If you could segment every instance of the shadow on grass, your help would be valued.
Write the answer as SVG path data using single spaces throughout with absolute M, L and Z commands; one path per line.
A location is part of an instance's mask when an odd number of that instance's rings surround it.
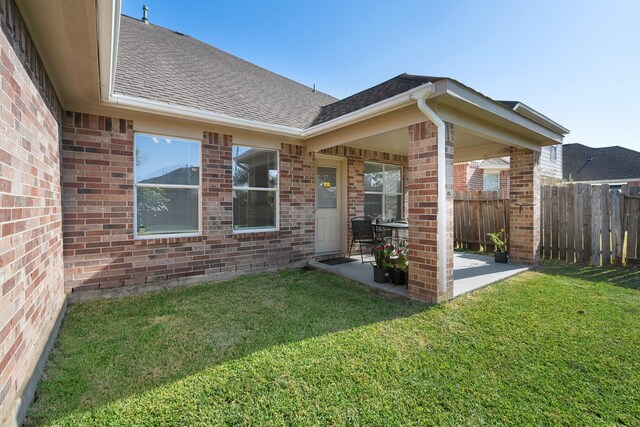
M 54 422 L 69 415 L 89 412 L 104 405 L 181 379 L 193 374 L 265 349 L 383 321 L 410 316 L 429 307 L 425 304 L 384 294 L 376 294 L 353 283 L 319 271 L 290 270 L 274 274 L 261 274 L 241 277 L 230 281 L 69 307 L 57 342 L 46 368 L 28 417 L 27 426 Z
M 569 277 L 592 282 L 599 282 L 610 283 L 616 286 L 640 290 L 640 270 L 636 267 L 603 267 L 585 266 L 577 264 L 570 264 L 558 261 L 544 260 L 540 264 L 535 270 L 550 275 L 556 275 Z

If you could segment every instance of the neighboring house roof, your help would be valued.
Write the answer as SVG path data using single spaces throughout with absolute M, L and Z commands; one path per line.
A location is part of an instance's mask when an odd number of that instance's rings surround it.
M 187 166 L 183 167 L 180 167 L 162 175 L 139 181 L 140 183 L 151 184 L 171 184 L 180 183 L 183 185 L 198 185 L 200 173 L 199 167 L 193 166 Z
M 634 151 L 623 147 L 617 146 L 594 148 L 575 143 L 563 145 L 563 178 L 575 181 L 595 181 L 636 179 L 640 178 L 640 152 Z
M 408 91 L 424 84 L 439 81 L 447 78 L 413 75 L 404 73 L 391 79 L 365 90 L 321 108 L 321 111 L 311 125 L 317 125 L 363 108 L 394 96 Z
M 320 108 L 338 99 L 257 66 L 186 35 L 123 15 L 121 20 L 116 74 L 114 88 L 115 93 L 149 99 L 223 114 L 234 117 L 299 128 L 307 128 L 320 113 Z
M 487 159 L 480 162 L 479 167 L 481 169 L 510 169 L 510 158 L 506 157 L 501 158 L 497 158 Z

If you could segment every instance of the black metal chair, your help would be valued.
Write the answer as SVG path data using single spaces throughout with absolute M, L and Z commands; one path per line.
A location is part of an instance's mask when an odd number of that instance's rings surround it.
M 362 263 L 364 263 L 363 250 L 363 246 L 373 246 L 379 243 L 375 236 L 372 225 L 372 222 L 370 218 L 362 217 L 356 217 L 351 219 L 352 231 L 352 239 L 348 256 L 350 257 L 354 243 L 358 243 L 360 247 L 360 251 Z

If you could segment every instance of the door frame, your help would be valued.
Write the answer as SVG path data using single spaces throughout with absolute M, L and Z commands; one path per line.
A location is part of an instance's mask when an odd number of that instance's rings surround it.
M 340 212 L 339 217 L 340 221 L 339 232 L 342 237 L 339 250 L 341 255 L 346 254 L 348 245 L 347 203 L 348 199 L 348 188 L 347 181 L 348 177 L 346 157 L 321 154 L 316 154 L 316 159 L 314 167 L 314 189 L 317 182 L 317 170 L 318 166 L 324 166 L 333 167 L 338 166 L 338 175 L 340 183 Z M 317 230 L 314 225 L 314 253 L 317 255 L 322 255 L 327 253 L 318 253 L 316 246 Z M 317 203 L 317 191 L 314 191 L 314 223 L 316 219 Z

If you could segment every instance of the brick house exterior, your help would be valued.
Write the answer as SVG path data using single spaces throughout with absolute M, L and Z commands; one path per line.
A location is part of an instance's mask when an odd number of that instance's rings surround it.
M 68 302 L 121 295 L 303 265 L 316 257 L 316 226 L 317 166 L 328 157 L 344 165 L 344 210 L 340 213 L 344 229 L 338 254 L 345 253 L 350 238 L 349 219 L 365 214 L 365 162 L 402 166 L 402 217 L 409 220 L 410 267 L 408 296 L 435 304 L 453 297 L 453 190 L 482 179 L 474 167 L 455 165 L 476 158 L 478 146 L 464 146 L 472 133 L 465 127 L 479 120 L 467 120 L 463 112 L 441 119 L 424 113 L 431 103 L 446 105 L 450 93 L 457 93 L 454 100 L 510 126 L 509 130 L 486 120 L 473 131 L 493 142 L 480 150 L 498 156 L 508 149 L 511 156 L 511 230 L 512 259 L 533 264 L 537 259 L 540 156 L 531 141 L 561 142 L 563 135 L 533 122 L 521 127 L 514 111 L 494 108 L 496 102 L 451 79 L 403 74 L 343 100 L 335 99 L 174 32 L 121 15 L 109 0 L 76 0 L 87 14 L 76 13 L 55 2 L 16 3 L 0 0 L 0 100 L 1 110 L 0 181 L 0 279 L 0 426 L 21 423 Z M 187 138 L 199 144 L 198 232 L 187 236 L 138 236 L 136 199 L 137 135 L 144 132 L 174 138 Z M 276 225 L 269 230 L 236 230 L 234 222 L 234 145 L 277 152 L 277 186 Z M 230 70 L 209 70 L 219 78 L 208 80 L 183 70 L 204 55 L 207 59 L 198 65 L 230 66 Z M 123 41 L 110 32 L 122 18 Z M 265 93 L 265 102 L 244 102 L 255 93 Z M 136 48 L 158 54 L 141 58 Z M 176 62 L 162 55 L 187 55 Z M 154 66 L 154 60 L 161 62 L 161 73 Z M 165 74 L 165 65 L 177 68 Z M 467 174 L 462 180 L 453 170 Z
M 454 187 L 455 191 L 484 191 L 484 175 L 487 173 L 499 174 L 499 188 L 498 192 L 500 198 L 509 198 L 510 192 L 510 169 L 493 169 L 489 168 L 485 169 L 483 166 L 484 161 L 474 160 L 454 165 Z M 551 184 L 563 179 L 562 171 L 563 159 L 563 146 L 542 147 L 540 154 L 540 173 L 541 179 Z M 500 159 L 490 159 L 490 163 Z
M 0 241 L 0 425 L 6 425 L 16 412 L 23 416 L 27 405 L 16 404 L 26 387 L 44 351 L 55 323 L 61 315 L 65 299 L 63 288 L 63 257 L 59 127 L 62 109 L 38 54 L 15 4 L 3 2 L 0 8 L 0 73 L 1 89 L 0 94 L 2 143 L 0 147 L 0 227 L 2 231 Z
M 66 112 L 64 117 L 63 138 L 63 168 L 65 243 L 65 288 L 68 293 L 76 290 L 92 291 L 158 283 L 172 284 L 219 279 L 239 274 L 301 264 L 312 257 L 314 246 L 313 208 L 315 197 L 313 158 L 303 146 L 283 144 L 280 150 L 280 229 L 273 232 L 238 234 L 232 233 L 232 186 L 231 165 L 233 136 L 203 131 L 202 144 L 203 236 L 135 240 L 133 230 L 133 120 Z
M 454 165 L 454 191 L 484 191 L 484 182 L 483 178 L 485 173 L 484 169 L 480 168 L 480 163 L 476 161 L 471 161 Z M 497 172 L 499 175 L 499 189 L 498 193 L 500 198 L 508 198 L 510 193 L 510 170 L 502 170 Z

